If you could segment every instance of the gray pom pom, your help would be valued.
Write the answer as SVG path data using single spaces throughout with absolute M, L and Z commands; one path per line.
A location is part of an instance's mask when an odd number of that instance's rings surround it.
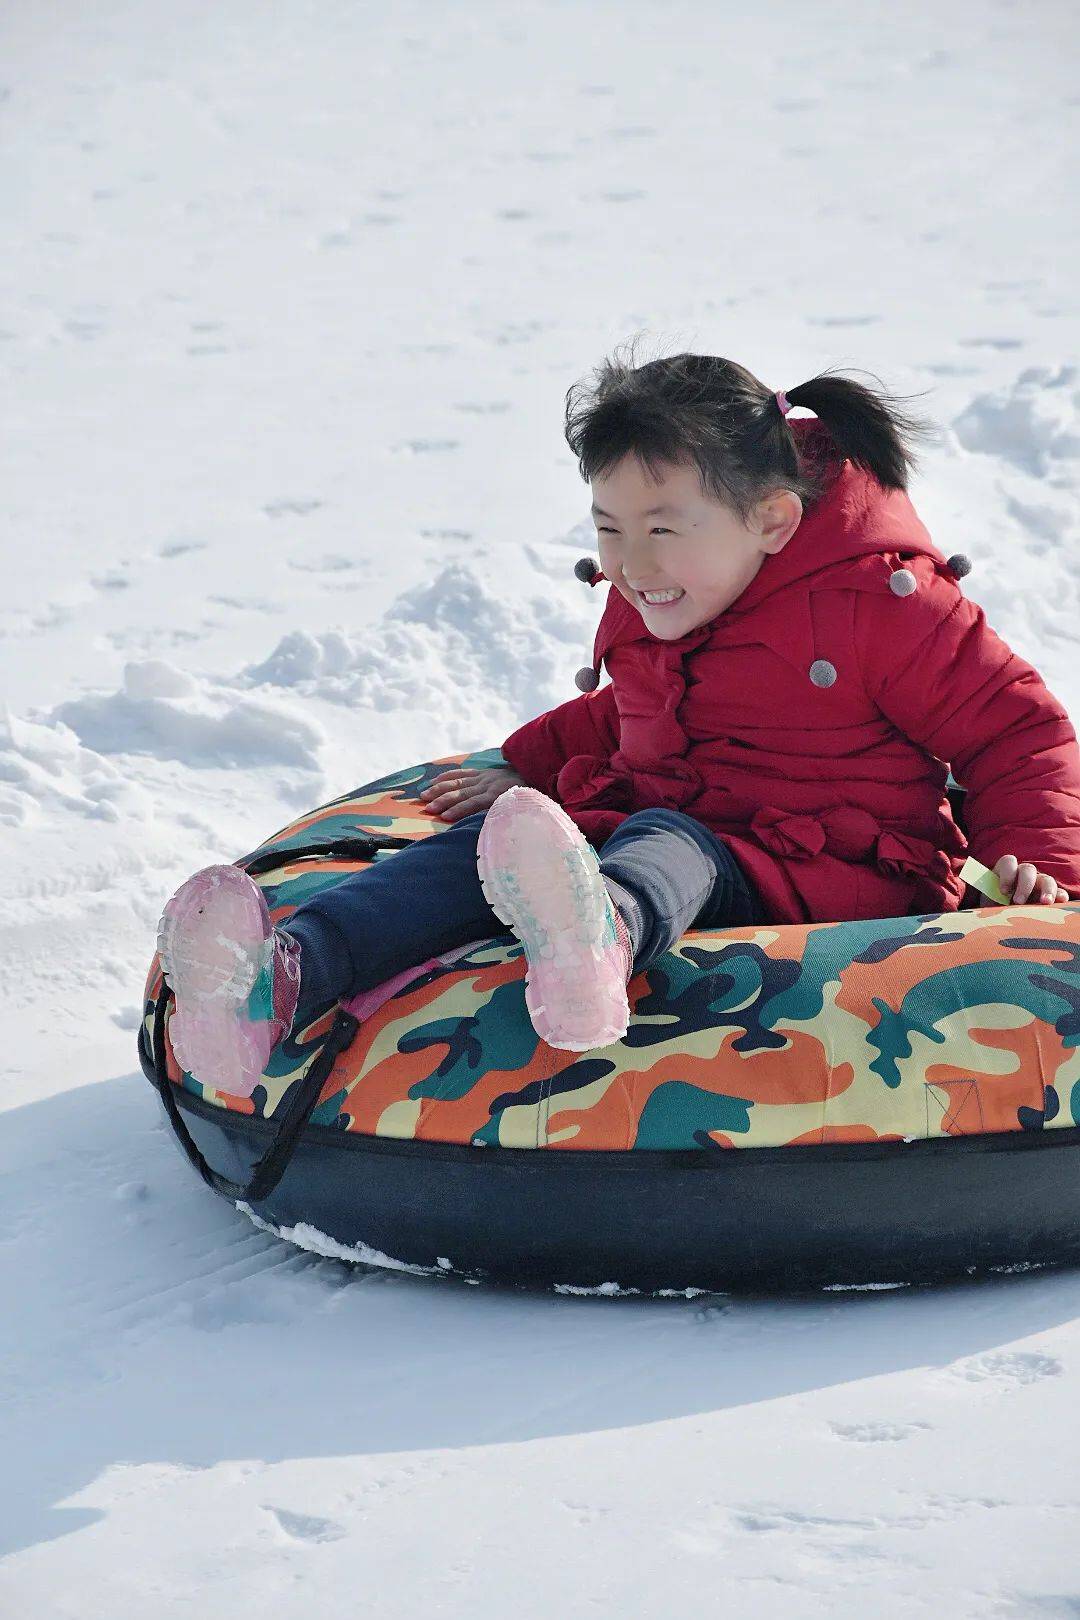
M 957 554 L 950 556 L 947 560 L 946 565 L 954 577 L 958 580 L 966 576 L 972 570 L 972 564 L 970 558 L 963 554 Z
M 593 578 L 598 571 L 598 563 L 591 557 L 583 557 L 576 562 L 574 570 L 576 576 L 581 582 L 591 583 Z
M 575 685 L 584 693 L 591 692 L 599 686 L 600 680 L 599 675 L 592 666 L 584 666 L 577 671 L 575 678 Z
M 890 588 L 896 596 L 905 597 L 911 595 L 917 588 L 917 578 L 911 570 L 904 568 L 900 568 L 891 572 L 889 582 Z
M 809 673 L 811 681 L 818 687 L 831 687 L 837 679 L 837 671 L 834 665 L 827 660 L 818 659 L 811 665 Z

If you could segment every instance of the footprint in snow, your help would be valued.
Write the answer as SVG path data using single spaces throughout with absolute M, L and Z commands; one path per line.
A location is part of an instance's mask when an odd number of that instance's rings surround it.
M 959 347 L 976 348 L 991 348 L 997 350 L 1013 350 L 1023 347 L 1025 340 L 1021 338 L 985 336 L 984 337 L 961 338 L 957 340 Z
M 329 553 L 320 558 L 296 559 L 287 559 L 287 567 L 298 571 L 317 573 L 337 573 L 359 569 L 368 569 L 371 563 L 366 559 L 353 557 L 342 554 L 333 554 Z
M 932 1425 L 920 1421 L 902 1422 L 869 1421 L 858 1423 L 829 1422 L 828 1428 L 840 1439 L 861 1444 L 898 1442 L 909 1438 L 918 1432 L 931 1430 Z
M 1005 1393 L 1047 1378 L 1061 1375 L 1065 1368 L 1057 1358 L 1036 1352 L 1007 1351 L 984 1354 L 956 1364 L 946 1370 L 946 1376 L 950 1379 L 978 1386 L 983 1385 L 998 1393 Z
M 867 326 L 881 321 L 882 316 L 874 314 L 860 316 L 847 316 L 843 315 L 815 317 L 808 317 L 808 324 L 829 327 L 854 327 Z
M 325 503 L 319 499 L 282 499 L 263 505 L 263 512 L 272 519 L 290 515 L 304 516 L 322 507 Z
M 393 447 L 396 453 L 407 451 L 413 454 L 422 454 L 436 452 L 445 452 L 455 450 L 460 447 L 460 441 L 449 439 L 426 439 L 420 438 L 406 441 Z
M 70 319 L 64 323 L 64 329 L 71 336 L 83 341 L 90 341 L 102 335 L 107 330 L 102 323 L 89 320 Z
M 265 1511 L 269 1513 L 289 1539 L 305 1543 L 323 1543 L 343 1538 L 347 1533 L 346 1528 L 336 1521 L 292 1512 L 264 1504 Z
M 191 552 L 206 549 L 207 542 L 196 540 L 179 540 L 167 543 L 160 548 L 158 555 L 166 559 L 172 559 Z

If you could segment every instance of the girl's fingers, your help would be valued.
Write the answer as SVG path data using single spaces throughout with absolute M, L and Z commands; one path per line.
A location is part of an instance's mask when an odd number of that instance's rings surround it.
M 488 807 L 488 802 L 484 796 L 470 798 L 460 803 L 456 803 L 450 808 L 440 813 L 441 819 L 452 822 Z
M 993 868 L 994 873 L 1001 887 L 1006 894 L 1010 894 L 1017 882 L 1018 876 L 1018 863 L 1016 857 L 1012 855 L 1007 855 L 1000 858 Z
M 474 777 L 479 774 L 474 768 L 467 771 L 457 771 L 444 773 L 437 777 L 420 792 L 419 797 L 423 799 L 429 799 L 436 795 L 443 796 L 449 791 L 466 786 L 470 777 Z
M 425 800 L 425 807 L 431 810 L 437 810 L 446 805 L 451 805 L 459 802 L 461 794 L 464 790 L 452 789 L 439 792 Z
M 444 790 L 452 786 L 460 785 L 465 779 L 463 773 L 457 772 L 453 773 L 444 773 L 433 779 L 422 792 L 429 793 Z
M 1033 862 L 1018 862 L 1014 855 L 1009 854 L 1001 857 L 995 865 L 994 872 L 1003 890 L 1013 904 L 1022 904 L 1031 901 L 1038 903 L 1061 903 L 1069 901 L 1069 893 L 1060 887 L 1049 874 L 1041 873 Z

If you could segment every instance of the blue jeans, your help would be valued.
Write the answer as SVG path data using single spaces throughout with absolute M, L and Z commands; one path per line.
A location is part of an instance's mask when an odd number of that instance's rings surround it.
M 301 993 L 293 1025 L 299 1027 L 324 1007 L 367 990 L 441 952 L 508 932 L 486 901 L 477 870 L 477 841 L 486 810 L 463 818 L 356 873 L 296 909 L 283 927 L 301 941 Z M 634 949 L 634 972 L 647 968 L 691 927 L 742 926 L 765 920 L 761 898 L 721 838 L 688 815 L 664 808 L 650 808 L 629 815 L 601 845 L 597 858 L 610 895 L 625 921 Z

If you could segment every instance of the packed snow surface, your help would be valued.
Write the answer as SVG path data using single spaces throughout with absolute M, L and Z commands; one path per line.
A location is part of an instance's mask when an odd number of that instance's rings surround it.
M 635 331 L 661 352 L 722 352 L 787 390 L 829 365 L 872 373 L 940 425 L 910 491 L 939 548 L 972 557 L 964 589 L 1075 715 L 1080 711 L 1080 370 L 1077 365 L 1076 13 L 1065 3 L 746 5 L 685 0 L 434 4 L 60 1 L 6 6 L 0 22 L 0 329 L 4 590 L 0 599 L 0 983 L 4 995 L 0 1611 L 14 1620 L 223 1620 L 248 1611 L 284 1620 L 720 1615 L 1066 1619 L 1080 1614 L 1076 1377 L 1080 1376 L 1080 1276 L 1035 1271 L 944 1288 L 835 1290 L 794 1298 L 629 1295 L 618 1280 L 539 1295 L 464 1283 L 448 1254 L 432 1276 L 342 1252 L 310 1228 L 286 1243 L 207 1191 L 181 1159 L 134 1058 L 141 994 L 161 904 L 191 871 L 242 854 L 301 811 L 406 764 L 500 742 L 517 724 L 569 697 L 591 646 L 598 602 L 572 569 L 594 546 L 586 490 L 561 435 L 565 390 Z

